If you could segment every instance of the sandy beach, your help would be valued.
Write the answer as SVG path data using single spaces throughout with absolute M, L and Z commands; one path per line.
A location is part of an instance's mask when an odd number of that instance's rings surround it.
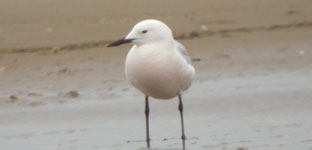
M 183 94 L 185 111 L 186 150 L 295 150 L 312 150 L 312 16 L 312 2 L 308 0 L 293 1 L 289 0 L 280 0 L 250 1 L 244 0 L 222 1 L 213 0 L 181 1 L 154 1 L 136 0 L 130 3 L 124 0 L 108 1 L 80 1 L 34 0 L 22 1 L 12 0 L 8 1 L 2 0 L 0 9 L 0 150 L 18 150 L 22 149 L 33 150 L 112 150 L 145 149 L 145 133 L 144 96 L 127 82 L 124 73 L 124 63 L 126 55 L 132 45 L 126 45 L 114 48 L 106 48 L 104 43 L 124 37 L 135 23 L 143 19 L 152 18 L 164 21 L 171 27 L 179 41 L 188 49 L 197 73 L 196 78 L 191 88 Z M 150 120 L 151 146 L 153 150 L 174 150 L 181 149 L 182 145 L 180 138 L 180 124 L 177 98 L 166 101 L 150 99 Z M 103 44 L 95 44 L 100 40 Z

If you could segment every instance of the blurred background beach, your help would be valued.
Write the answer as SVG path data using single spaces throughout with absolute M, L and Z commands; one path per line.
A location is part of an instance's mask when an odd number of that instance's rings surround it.
M 129 1 L 125 0 L 93 0 L 89 1 L 77 0 L 24 0 L 0 0 L 0 144 L 2 150 L 37 149 L 54 150 L 117 149 L 141 149 L 145 148 L 144 103 L 143 95 L 132 87 L 126 80 L 124 73 L 124 61 L 131 44 L 115 48 L 106 48 L 107 43 L 125 36 L 138 21 L 151 18 L 163 21 L 172 29 L 176 38 L 188 49 L 197 72 L 197 76 L 193 85 L 184 95 L 186 133 L 188 138 L 186 142 L 187 149 L 197 150 L 216 149 L 242 150 L 255 149 L 312 150 L 312 19 L 312 0 L 230 0 L 164 0 L 158 1 L 136 0 Z M 161 101 L 152 99 L 151 104 L 151 148 L 171 150 L 181 148 L 179 119 L 177 100 Z

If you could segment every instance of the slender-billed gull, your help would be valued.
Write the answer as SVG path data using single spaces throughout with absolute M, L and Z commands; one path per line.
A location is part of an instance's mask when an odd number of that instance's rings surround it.
M 183 149 L 185 146 L 185 139 L 183 115 L 183 105 L 181 96 L 182 92 L 189 88 L 195 76 L 195 70 L 192 65 L 186 49 L 178 41 L 174 40 L 171 29 L 167 25 L 160 21 L 152 19 L 144 20 L 136 24 L 127 36 L 120 40 L 110 43 L 108 47 L 116 46 L 127 43 L 132 43 L 133 46 L 128 53 L 125 65 L 125 72 L 127 78 L 133 86 L 145 94 L 145 106 L 146 128 L 146 137 L 147 147 L 150 148 L 149 123 L 149 96 L 159 99 L 169 99 L 178 96 L 179 102 L 178 108 L 180 112 L 182 133 Z

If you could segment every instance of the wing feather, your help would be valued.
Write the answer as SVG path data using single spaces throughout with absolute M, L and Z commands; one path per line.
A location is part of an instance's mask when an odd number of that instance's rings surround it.
M 177 48 L 182 55 L 185 60 L 190 64 L 192 64 L 191 61 L 190 57 L 187 50 L 182 44 L 175 40 L 175 44 Z

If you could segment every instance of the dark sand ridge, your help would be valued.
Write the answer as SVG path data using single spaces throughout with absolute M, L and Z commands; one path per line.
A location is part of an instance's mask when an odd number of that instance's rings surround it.
M 254 1 L 240 0 L 232 0 L 231 2 L 224 0 L 198 0 L 194 1 L 184 0 L 156 1 L 135 0 L 130 3 L 126 0 L 107 1 L 105 0 L 93 0 L 92 2 L 80 0 L 69 0 L 65 1 L 53 0 L 31 0 L 25 1 L 12 0 L 8 1 L 2 1 L 0 7 L 0 49 L 26 48 L 30 48 L 52 46 L 58 46 L 96 41 L 108 41 L 117 39 L 129 32 L 133 25 L 142 19 L 153 18 L 161 20 L 165 22 L 174 30 L 175 34 L 179 36 L 184 33 L 188 33 L 205 30 L 214 32 L 223 30 L 242 29 L 269 27 L 276 25 L 281 26 L 285 26 L 311 22 L 311 17 L 312 11 L 308 6 L 312 5 L 310 0 L 301 0 L 297 1 L 287 0 L 258 0 Z
M 264 31 L 268 31 L 284 29 L 291 28 L 301 28 L 305 27 L 309 28 L 312 26 L 312 22 L 304 22 L 300 23 L 291 24 L 283 25 L 276 25 L 257 27 L 244 28 L 232 29 L 226 29 L 214 31 L 201 30 L 193 31 L 188 33 L 184 33 L 177 35 L 174 36 L 176 40 L 182 40 L 191 39 L 195 38 L 208 37 L 220 34 L 231 34 L 239 32 L 250 32 L 262 30 Z M 105 40 L 103 41 L 95 41 L 87 42 L 72 44 L 53 46 L 38 47 L 20 48 L 0 49 L 0 53 L 5 53 L 24 52 L 28 52 L 45 51 L 49 50 L 53 52 L 57 52 L 63 50 L 64 50 L 87 49 L 99 47 L 106 46 L 111 42 L 114 40 Z

